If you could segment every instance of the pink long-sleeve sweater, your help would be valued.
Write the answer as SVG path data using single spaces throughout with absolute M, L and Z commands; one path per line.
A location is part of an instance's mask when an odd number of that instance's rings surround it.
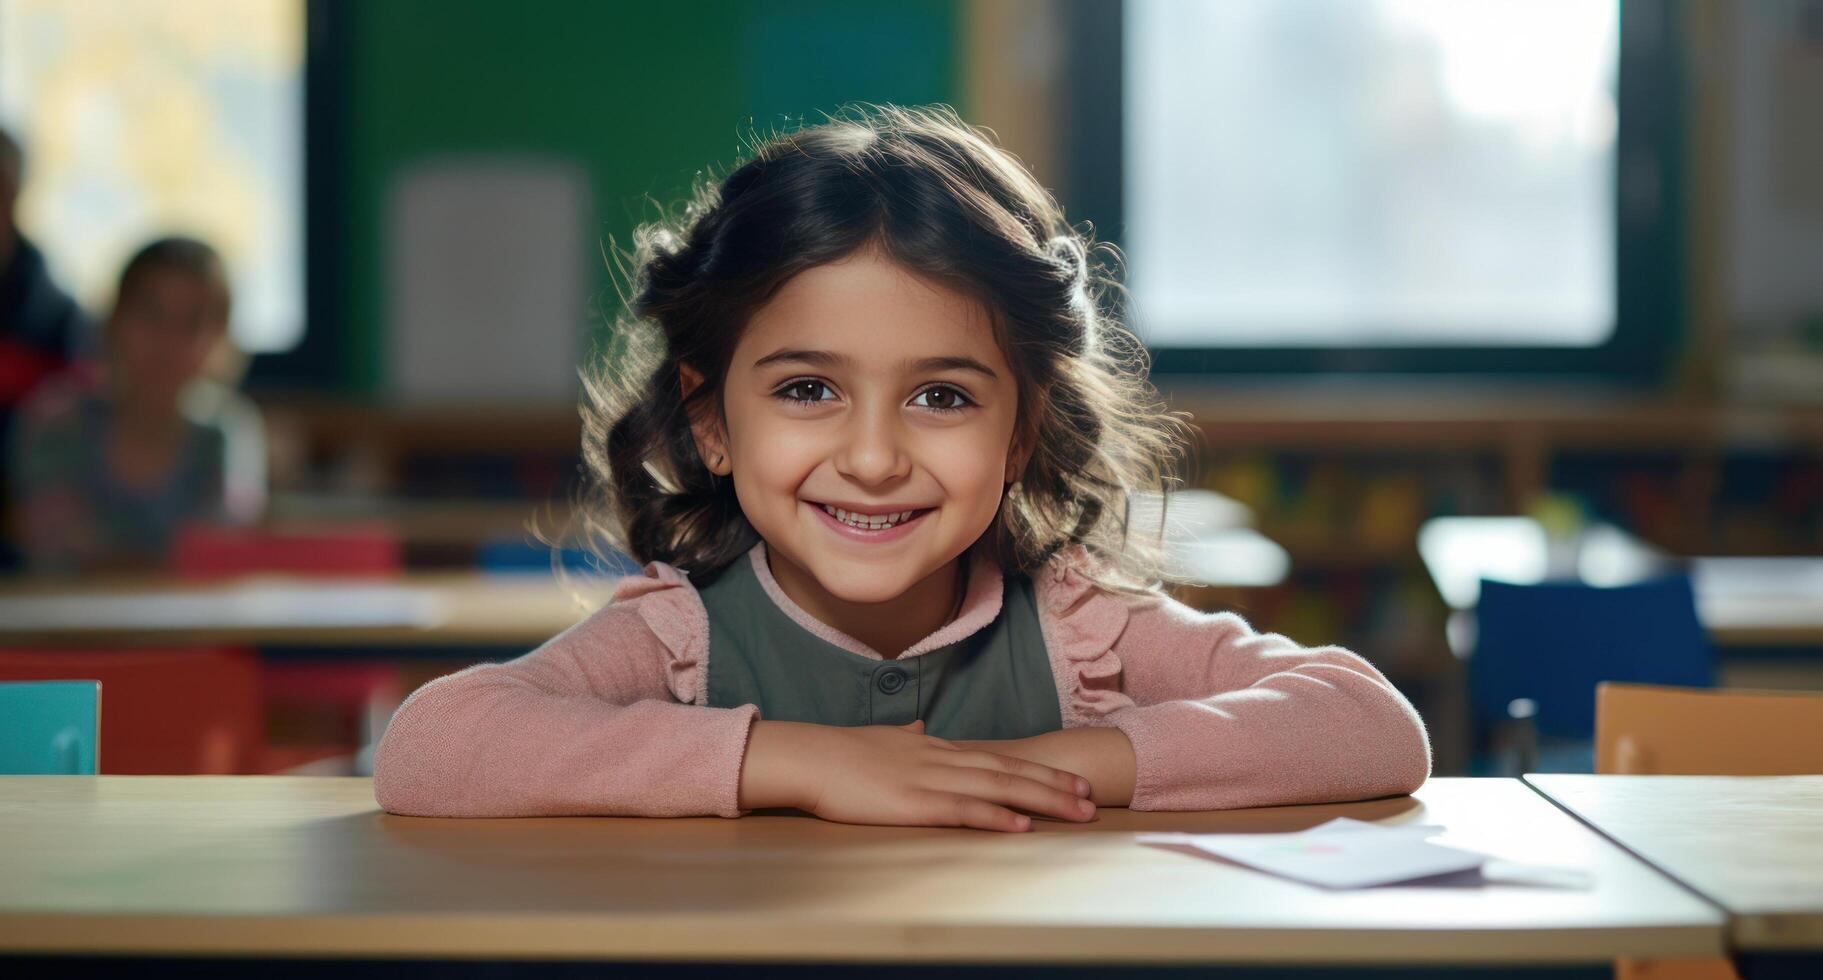
M 706 707 L 709 628 L 703 602 L 682 572 L 657 561 L 619 583 L 610 604 L 533 652 L 509 663 L 479 665 L 433 681 L 412 694 L 395 713 L 373 760 L 376 799 L 389 812 L 409 815 L 473 817 L 577 815 L 739 816 L 738 787 L 747 738 L 758 707 Z M 1237 614 L 1202 614 L 1166 597 L 1129 595 L 1100 588 L 1081 572 L 1086 556 L 1079 548 L 1055 558 L 1035 579 L 1035 595 L 1065 727 L 1113 726 L 1129 736 L 1137 763 L 1133 810 L 1195 810 L 1348 800 L 1409 793 L 1428 778 L 1432 756 L 1423 723 L 1408 701 L 1367 661 L 1338 647 L 1306 648 L 1278 635 L 1257 633 Z M 997 568 L 975 576 L 956 619 L 900 656 L 909 657 L 962 639 L 994 620 L 1003 596 Z M 783 594 L 760 559 L 754 563 L 769 596 L 806 630 L 866 657 L 881 654 L 813 619 Z

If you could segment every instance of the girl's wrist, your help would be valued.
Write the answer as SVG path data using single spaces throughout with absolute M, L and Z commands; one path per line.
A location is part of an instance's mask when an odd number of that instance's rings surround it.
M 815 767 L 809 763 L 814 751 L 817 725 L 797 722 L 755 720 L 750 731 L 740 777 L 737 805 L 738 809 L 786 808 L 809 809 L 814 806 L 818 788 L 815 784 Z

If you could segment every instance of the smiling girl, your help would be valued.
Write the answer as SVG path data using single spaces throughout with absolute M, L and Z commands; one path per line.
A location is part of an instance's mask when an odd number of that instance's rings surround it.
M 1418 714 L 1375 668 L 1351 652 L 1256 633 L 1235 614 L 1202 615 L 1156 591 L 1158 536 L 1124 526 L 1131 494 L 1164 491 L 1182 445 L 1182 424 L 1157 408 L 1139 343 L 1105 313 L 1088 243 L 1016 160 L 947 111 L 873 108 L 773 139 L 672 224 L 642 229 L 624 349 L 593 376 L 584 450 L 601 496 L 596 528 L 647 565 L 598 613 L 521 659 L 471 668 L 425 685 L 400 707 L 375 754 L 375 795 L 386 810 L 412 815 L 740 815 L 754 808 L 793 807 L 839 822 L 1029 830 L 1031 816 L 1088 821 L 1098 805 L 1203 810 L 1409 793 L 1428 777 L 1431 752 Z

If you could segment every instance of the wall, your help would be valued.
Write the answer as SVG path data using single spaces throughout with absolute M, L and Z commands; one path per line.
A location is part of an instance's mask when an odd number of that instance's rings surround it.
M 346 176 L 345 214 L 336 217 L 345 243 L 343 294 L 332 310 L 346 330 L 342 376 L 353 391 L 383 394 L 387 385 L 383 219 L 388 181 L 398 169 L 429 157 L 455 152 L 556 155 L 580 161 L 591 175 L 598 240 L 625 242 L 638 219 L 653 214 L 647 196 L 669 202 L 686 191 L 693 173 L 712 165 L 723 169 L 739 152 L 743 133 L 853 101 L 960 102 L 959 0 L 769 0 L 765 4 L 710 0 L 658 4 L 561 0 L 509 6 L 491 0 L 372 0 L 340 6 L 335 19 L 345 54 L 344 106 L 337 135 Z M 597 263 L 596 300 L 613 300 L 606 266 Z

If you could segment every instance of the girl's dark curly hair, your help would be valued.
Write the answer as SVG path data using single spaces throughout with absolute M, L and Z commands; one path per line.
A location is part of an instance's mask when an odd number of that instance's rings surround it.
M 1187 443 L 1187 425 L 1157 403 L 1143 346 L 1104 309 L 1113 278 L 1092 256 L 1108 250 L 1066 224 L 1060 206 L 1015 159 L 949 109 L 866 106 L 764 142 L 716 187 L 702 181 L 680 218 L 645 224 L 636 233 L 629 289 L 612 348 L 585 376 L 584 459 L 594 483 L 583 517 L 592 541 L 605 541 L 643 562 L 660 560 L 695 573 L 712 573 L 733 561 L 757 541 L 728 480 L 713 480 L 699 457 L 689 421 L 705 411 L 720 419 L 720 393 L 736 342 L 749 317 L 797 273 L 873 246 L 909 269 L 980 300 L 991 313 L 996 337 L 1018 381 L 1017 445 L 1030 448 L 1029 459 L 984 539 L 1005 570 L 1032 573 L 1062 547 L 1082 542 L 1098 560 L 1093 574 L 1110 586 L 1140 590 L 1157 580 L 1161 534 L 1129 535 L 1130 495 L 1165 491 Z M 680 391 L 679 364 L 699 370 L 705 379 L 686 400 Z

